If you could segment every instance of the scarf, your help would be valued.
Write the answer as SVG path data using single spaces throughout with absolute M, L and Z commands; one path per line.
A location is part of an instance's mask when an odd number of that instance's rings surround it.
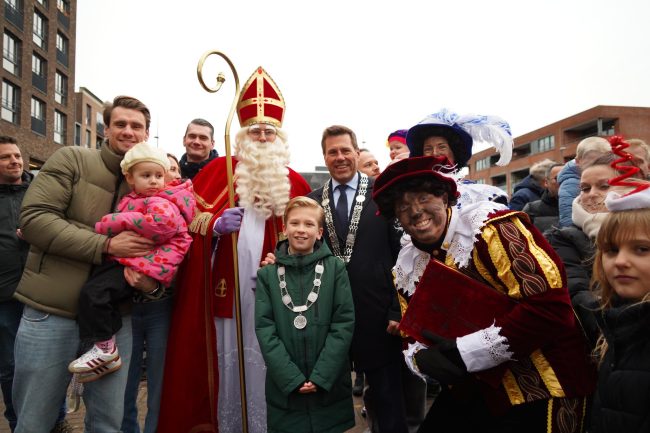
M 579 202 L 579 198 L 576 198 L 572 204 L 572 219 L 574 224 L 580 228 L 591 240 L 595 239 L 602 224 L 609 212 L 590 213 L 585 210 Z
M 200 162 L 189 162 L 187 159 L 187 154 L 183 154 L 179 162 L 180 171 L 183 179 L 193 179 L 200 170 L 206 165 L 214 159 L 218 157 L 218 153 L 215 149 L 211 149 L 208 159 Z

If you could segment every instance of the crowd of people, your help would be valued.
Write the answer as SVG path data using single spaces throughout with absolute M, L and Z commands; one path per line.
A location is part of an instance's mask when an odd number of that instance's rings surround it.
M 287 134 L 282 128 L 286 106 L 279 88 L 261 66 L 245 83 L 236 108 L 240 124 L 232 159 L 216 155 L 213 126 L 201 117 L 190 121 L 183 137 L 185 154 L 179 159 L 148 144 L 150 117 L 148 107 L 136 98 L 118 95 L 104 110 L 106 142 L 99 150 L 67 146 L 52 154 L 35 177 L 25 170 L 16 138 L 0 135 L 0 363 L 5 416 L 13 433 L 66 432 L 65 409 L 78 394 L 84 396 L 86 432 L 139 432 L 136 402 L 144 366 L 148 392 L 144 432 L 240 431 L 259 432 L 345 432 L 356 425 L 352 395 L 363 395 L 365 422 L 370 433 L 459 432 L 650 432 L 650 185 L 647 181 L 650 149 L 643 140 L 591 137 L 579 143 L 575 160 L 535 163 L 510 198 L 498 187 L 470 182 L 462 178 L 476 141 L 489 142 L 500 154 L 498 165 L 509 164 L 513 143 L 509 124 L 499 117 L 458 114 L 442 109 L 409 128 L 389 133 L 386 144 L 392 162 L 381 171 L 375 155 L 359 147 L 353 129 L 335 124 L 322 131 L 321 150 L 330 178 L 314 191 L 291 167 Z

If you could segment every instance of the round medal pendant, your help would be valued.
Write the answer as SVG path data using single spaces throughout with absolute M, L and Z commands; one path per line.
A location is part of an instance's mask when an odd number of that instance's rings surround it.
M 299 316 L 296 316 L 293 322 L 294 323 L 294 327 L 298 329 L 303 329 L 305 328 L 307 324 L 307 320 L 305 316 L 301 315 L 297 315 Z

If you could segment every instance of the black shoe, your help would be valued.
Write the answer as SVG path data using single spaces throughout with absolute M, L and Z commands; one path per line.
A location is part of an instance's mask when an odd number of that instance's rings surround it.
M 364 381 L 364 377 L 363 373 L 357 373 L 355 377 L 355 380 L 353 385 L 352 390 L 353 395 L 358 397 L 363 395 Z

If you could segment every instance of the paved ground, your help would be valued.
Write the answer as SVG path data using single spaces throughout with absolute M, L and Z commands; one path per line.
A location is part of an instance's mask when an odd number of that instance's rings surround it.
M 347 432 L 345 433 L 363 433 L 367 427 L 364 419 L 359 415 L 363 404 L 360 397 L 354 397 L 354 405 L 356 417 L 356 426 Z M 71 414 L 68 414 L 66 418 L 73 428 L 75 433 L 83 433 L 83 420 L 85 412 L 82 403 L 82 405 L 79 411 Z M 140 424 L 142 428 L 146 414 L 146 399 L 147 395 L 146 386 L 146 382 L 141 382 L 140 391 L 138 399 L 139 417 Z M 10 433 L 7 421 L 2 414 L 4 414 L 4 404 L 0 398 L 0 433 Z

